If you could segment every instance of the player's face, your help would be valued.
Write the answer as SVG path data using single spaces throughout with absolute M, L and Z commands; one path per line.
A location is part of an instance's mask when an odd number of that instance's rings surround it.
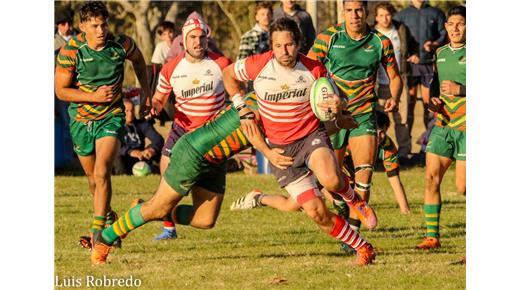
M 366 23 L 366 12 L 362 2 L 352 2 L 344 2 L 344 12 L 345 22 L 347 30 L 357 33 L 361 32 L 364 30 Z
M 189 32 L 186 38 L 186 49 L 188 54 L 197 59 L 201 59 L 204 58 L 207 47 L 208 42 L 206 33 L 200 29 L 196 29 Z
M 271 36 L 273 53 L 275 58 L 280 65 L 287 67 L 294 67 L 296 62 L 299 45 L 294 41 L 292 33 L 288 31 L 274 31 Z
M 463 16 L 459 15 L 453 15 L 448 18 L 446 23 L 445 24 L 445 28 L 448 34 L 449 39 L 452 44 L 461 44 L 465 42 L 466 40 L 466 32 L 465 19 Z
M 135 117 L 134 110 L 134 106 L 132 102 L 130 101 L 125 100 L 124 102 L 125 112 L 125 124 L 127 124 L 127 125 L 132 123 Z
M 384 28 L 390 28 L 392 19 L 392 14 L 388 11 L 385 9 L 378 9 L 378 12 L 377 10 L 375 18 L 376 20 L 378 25 Z
M 263 9 L 260 9 L 256 12 L 255 19 L 258 23 L 259 25 L 263 27 L 267 27 L 270 25 L 272 18 L 272 14 L 270 10 L 265 8 L 261 8 Z
M 84 22 L 80 23 L 80 29 L 85 32 L 87 43 L 88 41 L 89 46 L 96 47 L 100 47 L 104 46 L 105 42 L 108 32 L 108 24 L 107 20 L 100 16 L 101 17 L 93 17 L 88 20 Z

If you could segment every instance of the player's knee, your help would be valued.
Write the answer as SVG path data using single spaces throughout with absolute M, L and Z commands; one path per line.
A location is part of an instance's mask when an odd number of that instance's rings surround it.
M 341 182 L 341 181 L 340 177 L 336 174 L 326 174 L 322 176 L 321 177 L 319 181 L 322 186 L 329 191 L 337 192 L 337 191 L 341 190 L 344 186 Z
M 425 176 L 425 183 L 427 187 L 437 187 L 440 185 L 441 179 L 439 174 L 433 173 L 429 173 L 427 172 Z
M 110 173 L 108 169 L 106 168 L 96 168 L 94 171 L 93 175 L 93 179 L 97 182 L 106 180 L 110 178 Z
M 212 219 L 205 219 L 203 220 L 192 220 L 190 225 L 193 227 L 200 229 L 210 229 L 214 228 L 215 224 L 216 224 L 216 220 Z

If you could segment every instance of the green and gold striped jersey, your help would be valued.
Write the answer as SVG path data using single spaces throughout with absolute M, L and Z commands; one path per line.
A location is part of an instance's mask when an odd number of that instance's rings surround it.
M 234 107 L 230 105 L 215 118 L 196 130 L 181 137 L 186 138 L 188 143 L 192 145 L 194 149 L 200 153 L 207 162 L 217 164 L 222 163 L 235 154 L 251 146 L 251 145 L 240 128 L 240 120 L 238 112 Z M 256 96 L 253 92 L 244 97 L 245 104 L 252 110 L 258 110 L 258 106 L 256 100 Z
M 374 90 L 377 71 L 380 63 L 387 70 L 392 67 L 397 71 L 397 66 L 392 44 L 388 38 L 378 31 L 371 31 L 365 36 L 358 40 L 352 39 L 347 33 L 345 29 L 345 23 L 343 22 L 331 27 L 330 27 L 318 35 L 313 46 L 307 55 L 311 58 L 318 60 L 325 64 L 326 68 L 340 90 L 340 94 L 348 99 L 348 111 L 355 115 L 366 113 L 373 111 L 376 103 L 375 90 Z
M 447 44 L 437 49 L 435 63 L 438 71 L 439 83 L 442 83 L 443 80 L 450 80 L 462 85 L 466 86 L 466 45 L 459 48 L 452 48 Z M 436 126 L 447 127 L 454 129 L 465 131 L 466 129 L 466 96 L 445 95 L 441 93 L 440 97 L 443 102 L 443 107 L 437 115 L 437 119 Z
M 102 103 L 88 102 L 76 103 L 72 102 L 69 106 L 69 113 L 71 120 L 83 122 L 102 119 L 109 114 L 124 113 L 122 98 L 122 85 L 124 78 L 124 62 L 136 49 L 135 41 L 128 37 L 123 35 L 115 36 L 110 33 L 107 37 L 105 46 L 100 50 L 95 50 L 89 47 L 85 38 L 85 33 L 82 33 L 69 40 L 67 44 L 61 48 L 56 60 L 56 71 L 65 70 L 73 73 L 74 77 L 73 81 L 74 87 L 86 92 L 95 92 L 97 88 L 103 85 L 116 85 L 117 94 L 113 101 L 109 103 Z

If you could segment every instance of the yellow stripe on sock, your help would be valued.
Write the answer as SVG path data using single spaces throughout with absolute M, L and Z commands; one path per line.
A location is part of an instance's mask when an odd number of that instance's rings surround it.
M 426 222 L 426 225 L 430 225 L 437 226 L 439 225 L 439 222 L 437 221 L 435 222 Z
M 438 230 L 432 229 L 427 229 L 427 233 L 438 233 Z
M 435 218 L 441 216 L 437 213 L 433 213 L 435 214 L 425 214 L 425 217 L 428 218 Z
M 125 220 L 127 227 L 128 225 L 129 230 L 133 230 L 135 227 L 132 223 L 129 215 L 129 211 L 128 210 L 125 214 Z
M 118 223 L 117 222 L 112 225 L 114 231 L 117 236 L 121 236 L 122 234 L 122 232 L 120 228 Z

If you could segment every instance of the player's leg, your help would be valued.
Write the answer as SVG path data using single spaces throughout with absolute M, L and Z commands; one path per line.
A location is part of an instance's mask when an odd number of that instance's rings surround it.
M 251 209 L 262 206 L 268 206 L 281 211 L 287 212 L 291 212 L 298 211 L 300 208 L 299 204 L 298 204 L 291 199 L 284 195 L 280 194 L 267 194 L 257 189 L 255 189 L 246 195 L 241 197 L 234 201 L 231 205 L 230 210 L 244 210 Z
M 313 177 L 311 175 L 299 179 L 287 185 L 285 188 L 293 200 L 300 204 L 302 208 L 309 218 L 315 222 L 319 227 L 323 231 L 334 238 L 346 243 L 356 250 L 358 254 L 356 261 L 357 265 L 366 265 L 372 262 L 375 257 L 375 253 L 371 245 L 365 241 L 362 237 L 350 228 L 346 220 L 330 212 L 326 206 L 317 187 Z
M 88 182 L 89 190 L 91 193 L 92 197 L 94 197 L 95 190 L 94 169 L 94 168 L 96 157 L 94 154 L 90 154 L 92 155 L 82 156 L 78 155 L 78 158 L 87 178 Z
M 458 193 L 465 196 L 466 194 L 466 161 L 464 160 L 457 160 L 455 164 L 456 166 L 456 170 L 455 174 L 456 180 L 456 189 Z
M 224 197 L 224 193 L 216 193 L 199 186 L 194 186 L 191 193 L 193 202 L 193 206 L 187 205 L 178 205 L 174 211 L 174 219 L 179 224 L 190 225 L 193 227 L 201 229 L 210 229 L 214 227 L 219 214 L 222 203 Z
M 355 190 L 362 196 L 365 201 L 369 202 L 373 166 L 375 162 L 377 145 L 377 137 L 374 135 L 362 135 L 360 136 L 351 136 L 349 141 L 355 174 Z
M 112 192 L 111 181 L 111 175 L 114 159 L 120 146 L 120 142 L 118 138 L 113 136 L 106 136 L 96 140 L 96 159 L 93 173 L 96 187 L 94 198 L 94 212 L 95 216 L 106 216 L 110 209 L 110 204 Z
M 342 197 L 345 202 L 352 208 L 352 215 L 357 217 L 370 229 L 377 227 L 377 218 L 374 212 L 359 195 L 356 194 L 350 185 L 348 178 L 337 166 L 337 160 L 330 148 L 326 147 L 321 147 L 314 150 L 309 157 L 308 166 L 315 175 L 319 182 L 325 189 Z M 299 200 L 298 203 L 302 204 Z
M 175 127 L 175 123 L 173 123 L 169 133 L 166 141 L 162 149 L 161 153 L 160 164 L 159 162 L 160 172 L 161 176 L 163 176 L 169 164 L 170 160 L 170 154 L 173 147 L 175 143 L 178 139 L 176 136 L 174 129 Z M 163 220 L 163 226 L 161 234 L 155 236 L 154 240 L 164 240 L 173 239 L 177 238 L 177 233 L 176 229 L 175 224 L 171 219 L 170 214 Z
M 418 83 L 415 81 L 417 78 L 412 76 L 408 78 L 409 82 L 409 91 L 408 89 L 409 96 L 408 103 L 407 118 L 408 132 L 411 137 L 412 133 L 412 132 L 414 120 L 414 112 L 417 100 Z
M 118 239 L 148 222 L 156 220 L 162 220 L 165 216 L 170 214 L 172 210 L 184 196 L 175 190 L 162 178 L 157 190 L 151 199 L 143 203 L 138 203 L 122 215 L 115 223 L 101 231 L 94 233 L 92 250 L 91 255 L 91 262 L 95 265 L 104 264 L 109 253 L 112 244 Z

